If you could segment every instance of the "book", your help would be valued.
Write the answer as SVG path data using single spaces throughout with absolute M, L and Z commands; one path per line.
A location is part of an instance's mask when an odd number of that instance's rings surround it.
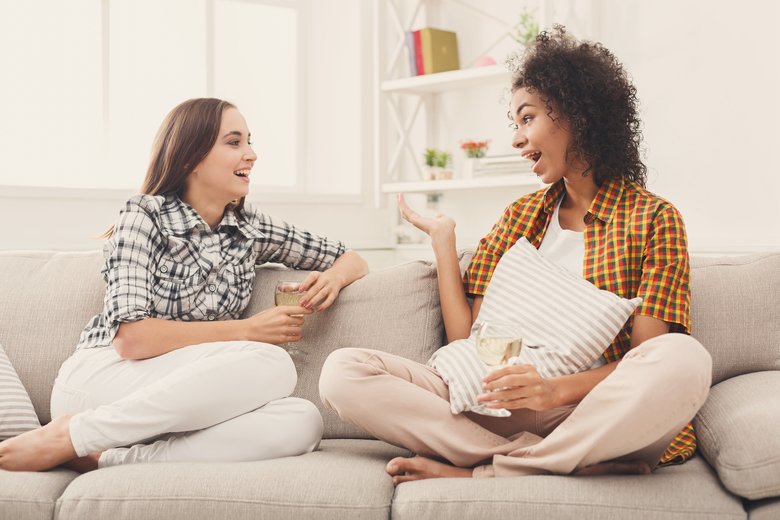
M 424 28 L 419 31 L 423 62 L 422 73 L 427 74 L 435 73 L 459 69 L 459 58 L 456 33 L 449 31 L 431 28 Z M 418 60 L 418 72 L 420 71 L 419 62 Z M 415 34 L 415 43 L 417 42 Z
M 417 70 L 416 57 L 416 53 L 414 41 L 414 35 L 412 31 L 406 31 L 405 36 L 405 42 L 407 47 L 409 68 L 410 72 L 410 76 L 414 76 L 419 75 Z
M 421 40 L 421 34 L 420 30 L 415 30 L 417 31 L 413 31 L 413 39 L 415 54 L 416 71 L 417 75 L 425 74 L 423 63 L 422 47 Z

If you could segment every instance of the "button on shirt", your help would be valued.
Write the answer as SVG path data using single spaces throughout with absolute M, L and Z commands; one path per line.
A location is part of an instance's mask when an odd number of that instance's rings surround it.
M 677 209 L 669 202 L 654 195 L 635 183 L 618 178 L 607 181 L 599 190 L 585 217 L 583 276 L 597 287 L 629 299 L 640 295 L 644 299 L 634 314 L 650 316 L 669 323 L 671 332 L 690 333 L 690 318 L 689 261 L 684 223 Z M 481 241 L 464 276 L 465 291 L 472 295 L 483 295 L 495 268 L 502 255 L 522 236 L 539 248 L 551 221 L 556 204 L 563 195 L 564 185 L 562 180 L 547 188 L 525 196 L 510 204 L 502 217 Z M 661 463 L 682 462 L 694 454 L 696 443 L 693 427 L 690 423 L 677 436 L 661 459 Z M 618 361 L 630 349 L 631 317 L 604 354 L 606 361 Z
M 163 196 L 139 195 L 130 199 L 120 213 L 113 234 L 104 247 L 105 264 L 102 273 L 107 285 L 103 311 L 92 319 L 82 332 L 76 349 L 110 346 L 121 323 L 137 321 L 148 317 L 185 321 L 237 319 L 249 302 L 255 275 L 255 266 L 269 262 L 282 264 L 295 269 L 322 271 L 330 267 L 345 251 L 344 244 L 314 235 L 245 206 L 238 217 L 237 210 L 227 209 L 220 224 L 213 231 L 193 208 L 173 195 Z

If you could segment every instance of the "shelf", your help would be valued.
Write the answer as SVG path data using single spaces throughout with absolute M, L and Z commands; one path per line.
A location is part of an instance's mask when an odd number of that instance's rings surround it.
M 381 90 L 385 92 L 391 92 L 411 94 L 439 93 L 459 88 L 463 88 L 494 83 L 506 82 L 508 87 L 511 73 L 501 66 L 497 65 L 458 70 L 385 81 L 381 83 Z
M 519 174 L 484 177 L 472 179 L 464 179 L 385 183 L 381 188 L 383 193 L 438 193 L 450 191 L 492 188 L 520 186 L 524 187 L 541 188 L 543 184 L 534 176 Z

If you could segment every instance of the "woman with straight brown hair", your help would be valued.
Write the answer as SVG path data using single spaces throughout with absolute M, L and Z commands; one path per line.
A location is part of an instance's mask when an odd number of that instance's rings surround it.
M 302 454 L 316 449 L 322 434 L 322 418 L 313 403 L 290 396 L 298 379 L 289 353 L 276 345 L 300 340 L 304 316 L 330 307 L 342 288 L 367 273 L 365 260 L 339 243 L 319 237 L 244 206 L 255 158 L 245 120 L 232 104 L 218 99 L 202 98 L 185 101 L 170 112 L 159 130 L 141 192 L 125 204 L 103 250 L 106 260 L 102 273 L 107 284 L 104 307 L 83 330 L 75 353 L 63 364 L 53 387 L 51 403 L 52 421 L 46 426 L 0 443 L 0 468 L 10 470 L 45 470 L 64 463 L 79 471 L 126 463 L 175 461 L 206 462 L 249 461 Z M 300 286 L 304 294 L 299 306 L 279 306 L 239 320 L 250 298 L 256 266 L 267 261 L 313 271 Z

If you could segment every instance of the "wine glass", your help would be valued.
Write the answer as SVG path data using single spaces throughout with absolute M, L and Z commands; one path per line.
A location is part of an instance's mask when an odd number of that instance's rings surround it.
M 299 306 L 302 298 L 305 292 L 300 290 L 301 283 L 296 281 L 280 281 L 276 283 L 275 292 L 275 306 Z M 304 353 L 293 342 L 288 342 L 281 345 L 288 353 L 291 357 L 299 355 Z M 296 314 L 290 316 L 304 316 L 301 314 Z
M 519 327 L 513 323 L 496 321 L 485 321 L 478 325 L 476 337 L 477 354 L 482 361 L 489 366 L 494 367 L 506 366 L 511 358 L 519 356 L 522 346 L 522 336 Z

